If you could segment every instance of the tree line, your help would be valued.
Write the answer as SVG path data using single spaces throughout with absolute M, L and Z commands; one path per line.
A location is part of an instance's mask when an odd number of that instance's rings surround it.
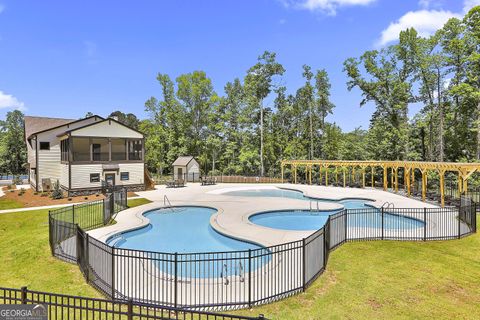
M 146 163 L 150 171 L 163 174 L 171 172 L 171 164 L 179 155 L 193 155 L 199 160 L 203 172 L 219 171 L 225 174 L 258 175 L 278 175 L 281 159 L 406 160 L 433 161 L 480 161 L 480 6 L 470 10 L 462 19 L 452 18 L 439 30 L 429 37 L 420 37 L 414 28 L 400 32 L 398 43 L 376 50 L 369 50 L 359 57 L 348 58 L 344 63 L 344 71 L 348 78 L 347 86 L 349 90 L 360 90 L 362 98 L 360 106 L 371 103 L 376 107 L 367 129 L 358 128 L 350 132 L 343 132 L 337 124 L 325 120 L 335 107 L 330 98 L 331 83 L 325 69 L 314 70 L 306 64 L 300 71 L 305 82 L 295 91 L 288 90 L 281 80 L 286 71 L 273 52 L 265 51 L 242 77 L 236 78 L 226 84 L 222 93 L 215 92 L 212 81 L 204 71 L 195 71 L 172 78 L 166 74 L 157 74 L 160 91 L 158 96 L 149 98 L 145 103 L 148 119 L 140 120 L 133 114 L 116 111 L 111 114 L 124 123 L 145 133 Z M 18 138 L 23 125 L 20 111 L 8 112 L 6 121 L 0 122 L 0 169 L 5 172 L 21 171 L 26 161 L 24 142 Z M 408 113 L 412 106 L 418 106 L 421 110 L 412 116 Z

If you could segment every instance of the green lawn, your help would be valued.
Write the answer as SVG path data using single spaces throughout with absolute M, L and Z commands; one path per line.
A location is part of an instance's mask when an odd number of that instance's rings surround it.
M 38 210 L 14 213 L 0 214 L 0 286 L 18 288 L 22 286 L 27 286 L 33 290 L 48 291 L 78 295 L 84 295 L 92 297 L 102 297 L 99 293 L 86 283 L 77 266 L 62 261 L 51 256 L 48 240 L 48 210 Z M 132 207 L 148 203 L 147 199 L 134 199 L 128 201 L 128 205 Z
M 460 240 L 429 242 L 408 242 L 380 241 L 347 243 L 330 254 L 327 270 L 306 292 L 278 302 L 249 310 L 240 310 L 235 313 L 254 315 L 262 313 L 270 319 L 390 319 L 394 318 L 407 319 L 429 318 L 440 319 L 480 319 L 480 236 L 477 234 Z M 47 210 L 5 214 L 0 214 L 0 286 L 15 287 L 27 286 L 32 289 L 96 297 L 100 297 L 99 293 L 86 284 L 77 266 L 51 257 L 48 242 Z M 146 199 L 128 201 L 130 206 L 144 204 Z
M 23 207 L 22 203 L 19 202 L 12 199 L 10 199 L 0 198 L 0 210 L 12 209 L 21 208 Z

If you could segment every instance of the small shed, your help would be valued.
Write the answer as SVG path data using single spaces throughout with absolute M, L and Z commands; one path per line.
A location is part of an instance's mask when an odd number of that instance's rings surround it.
M 198 163 L 193 156 L 179 156 L 173 163 L 174 178 L 175 180 L 179 179 L 183 179 L 190 182 L 198 181 L 200 177 L 200 167 Z

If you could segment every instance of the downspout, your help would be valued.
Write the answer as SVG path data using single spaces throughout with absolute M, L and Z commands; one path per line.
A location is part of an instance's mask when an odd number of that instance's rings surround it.
M 36 192 L 39 192 L 39 163 L 38 146 L 38 137 L 39 136 L 35 135 L 35 153 L 36 169 L 36 173 L 35 177 L 36 183 L 35 188 Z

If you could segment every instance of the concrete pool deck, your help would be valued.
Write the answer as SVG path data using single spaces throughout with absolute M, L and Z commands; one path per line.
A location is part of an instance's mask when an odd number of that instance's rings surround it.
M 147 211 L 164 207 L 164 197 L 167 197 L 172 206 L 196 205 L 215 208 L 218 212 L 213 215 L 210 221 L 213 228 L 219 232 L 231 237 L 256 243 L 263 246 L 271 246 L 301 239 L 309 235 L 314 231 L 295 231 L 274 229 L 253 224 L 249 220 L 250 216 L 260 212 L 276 210 L 304 210 L 317 209 L 316 201 L 308 201 L 297 199 L 274 197 L 231 196 L 222 193 L 236 190 L 281 188 L 300 191 L 309 197 L 323 199 L 339 200 L 355 198 L 372 200 L 369 205 L 379 208 L 386 202 L 394 203 L 395 208 L 439 208 L 434 205 L 396 194 L 375 189 L 365 189 L 283 184 L 220 184 L 209 186 L 202 186 L 198 183 L 188 183 L 186 187 L 180 188 L 168 188 L 158 185 L 156 190 L 151 191 L 137 192 L 140 196 L 152 201 L 152 203 L 122 211 L 115 218 L 117 224 L 89 231 L 90 235 L 104 242 L 117 233 L 139 228 L 149 224 L 149 220 L 142 215 Z M 341 204 L 333 202 L 319 202 L 318 210 L 323 211 L 338 210 L 342 208 Z

